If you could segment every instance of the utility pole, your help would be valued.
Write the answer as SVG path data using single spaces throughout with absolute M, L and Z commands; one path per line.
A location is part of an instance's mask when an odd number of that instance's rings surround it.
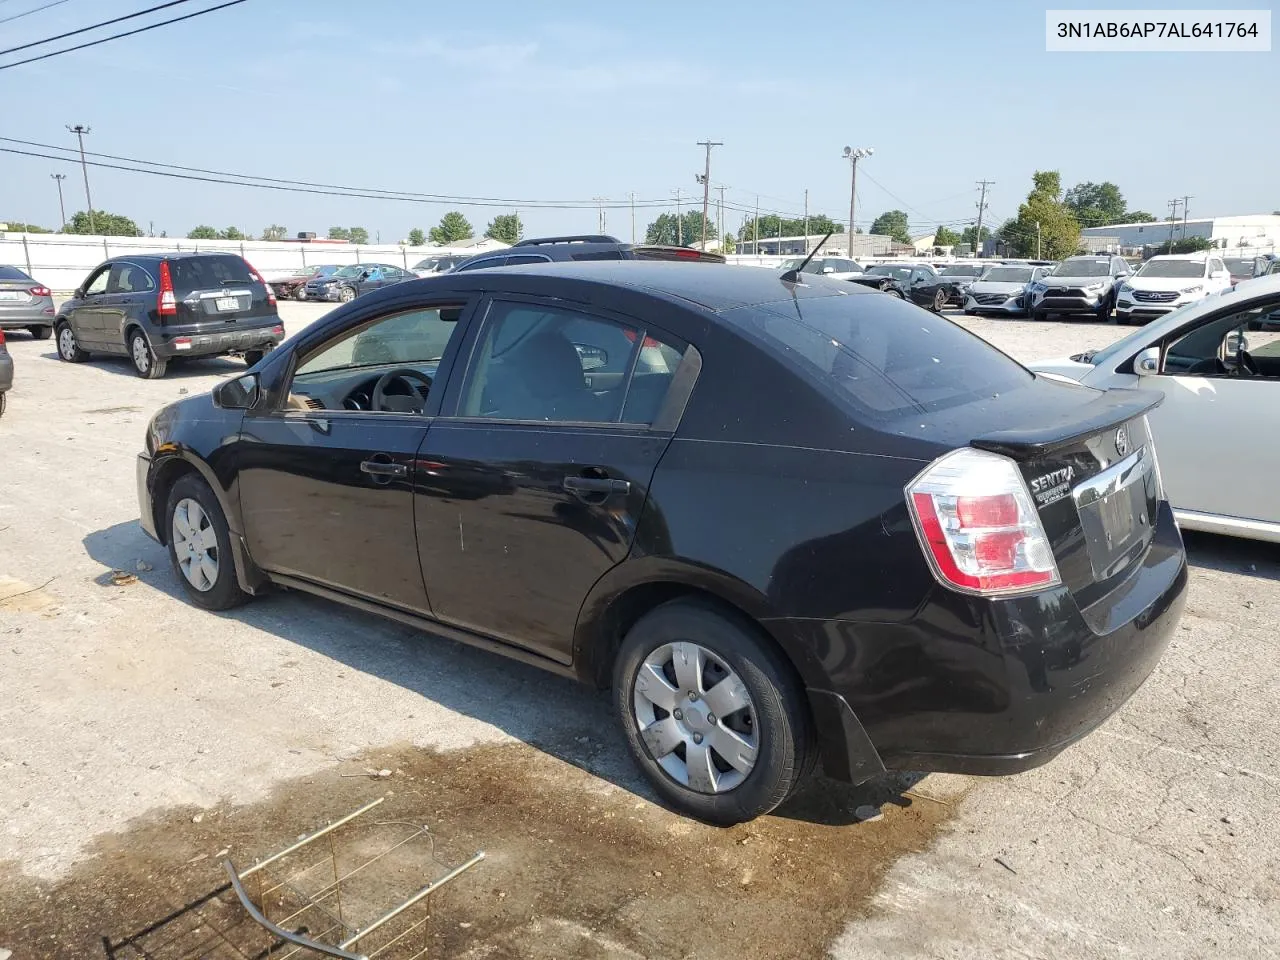
M 809 190 L 806 188 L 804 192 L 804 252 L 807 256 L 809 252 L 809 244 L 808 240 L 809 232 Z
M 600 197 L 593 197 L 593 200 L 597 202 L 598 208 L 598 233 L 603 235 L 606 228 L 606 215 L 603 206 L 603 202 L 608 198 Z
M 978 210 L 975 232 L 974 255 L 980 257 L 982 250 L 982 225 L 984 214 L 987 204 L 985 199 L 987 187 L 993 185 L 994 181 L 984 180 L 978 182 L 981 191 L 980 198 L 977 206 Z
M 753 253 L 759 256 L 759 195 L 757 195 L 755 205 L 755 214 L 753 224 Z
M 720 241 L 723 247 L 725 234 L 724 219 L 724 199 L 725 185 L 721 184 L 717 188 L 720 194 L 718 209 L 718 232 Z
M 675 192 L 676 208 L 677 245 L 683 246 L 681 206 L 681 191 L 678 187 Z
M 709 140 L 698 142 L 698 145 L 705 147 L 705 164 L 704 173 L 700 179 L 704 188 L 703 197 L 702 245 L 705 252 L 707 239 L 707 228 L 709 208 L 710 172 L 711 149 L 715 146 L 723 145 L 723 143 Z
M 873 155 L 875 148 L 853 148 L 845 146 L 842 155 L 851 162 L 851 186 L 848 231 L 848 248 L 846 252 L 849 258 L 853 257 L 855 226 L 856 174 L 858 160 Z
M 65 209 L 62 190 L 62 181 L 67 178 L 64 174 L 58 173 L 49 175 L 56 181 L 59 199 L 61 222 L 61 230 L 65 233 L 66 224 Z
M 1174 234 L 1177 221 L 1177 212 L 1178 206 L 1184 201 L 1180 198 L 1174 198 L 1167 202 L 1171 210 L 1170 219 L 1170 230 L 1168 244 L 1168 252 L 1172 253 Z
M 1035 222 L 1036 229 L 1037 245 L 1036 249 L 1037 253 L 1037 259 L 1041 259 L 1041 224 L 1039 220 Z
M 1186 233 L 1189 205 L 1189 200 L 1195 198 L 1190 195 L 1186 195 L 1183 199 L 1182 239 L 1186 241 L 1187 235 L 1187 231 Z
M 634 245 L 636 241 L 635 224 L 635 199 L 636 195 L 633 190 L 630 194 L 630 209 L 631 231 L 631 243 Z
M 96 225 L 94 221 L 94 212 L 90 192 L 83 140 L 83 136 L 91 132 L 90 128 L 80 124 L 72 126 L 67 124 L 68 131 L 77 135 L 85 187 L 91 233 L 96 233 Z

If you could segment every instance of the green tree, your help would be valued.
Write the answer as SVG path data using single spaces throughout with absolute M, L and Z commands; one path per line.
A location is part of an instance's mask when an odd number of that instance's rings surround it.
M 88 212 L 78 211 L 69 219 L 65 232 L 69 234 L 112 236 L 141 236 L 142 234 L 135 222 L 127 217 L 102 210 L 94 210 L 93 215 L 93 224 L 91 228 Z
M 408 235 L 408 244 L 411 246 L 420 246 L 425 245 L 426 237 L 423 231 L 419 228 L 415 228 L 411 229 Z
M 187 239 L 218 239 L 218 231 L 210 225 L 198 225 L 187 234 Z
M 701 210 L 692 210 L 683 214 L 678 221 L 675 215 L 670 213 L 662 214 L 646 228 L 645 242 L 650 244 L 694 246 L 702 241 L 704 221 Z M 705 222 L 708 241 L 717 236 L 717 228 L 709 216 Z M 762 232 L 766 218 L 761 217 L 762 229 L 761 240 L 777 238 L 777 217 L 773 218 L 774 224 L 773 232 L 769 234 Z
M 1124 216 L 1124 222 L 1129 223 L 1144 223 L 1155 222 L 1157 218 L 1148 212 L 1139 210 L 1140 211 L 1127 211 Z
M 958 245 L 962 239 L 961 235 L 944 226 L 939 226 L 936 232 L 934 241 L 935 245 L 941 247 Z
M 761 240 L 777 238 L 780 234 L 785 237 L 805 236 L 806 222 L 803 218 L 794 219 L 780 218 L 776 215 L 769 214 L 759 217 L 759 236 Z M 841 232 L 844 228 L 825 215 L 814 214 L 807 221 L 808 235 L 815 236 Z M 751 242 L 755 236 L 755 218 L 746 218 L 736 235 L 744 242 Z M 700 235 L 695 239 L 700 240 Z
M 1117 185 L 1109 181 L 1098 183 L 1087 181 L 1074 186 L 1066 192 L 1063 202 L 1082 226 L 1097 226 L 1125 222 L 1126 216 L 1126 207 L 1124 199 Z
M 1214 244 L 1207 238 L 1200 236 L 1192 236 L 1175 240 L 1172 246 L 1172 253 L 1179 254 L 1185 254 L 1203 251 L 1213 248 Z
M 887 235 L 894 239 L 898 244 L 910 244 L 909 226 L 908 215 L 902 210 L 890 210 L 877 217 L 873 222 L 870 229 L 870 234 Z
M 343 227 L 331 226 L 327 232 L 328 239 L 349 241 L 352 237 L 349 229 Z
M 485 232 L 486 237 L 509 244 L 516 244 L 523 237 L 523 225 L 517 213 L 510 214 L 499 214 L 492 219 Z
M 6 221 L 0 218 L 0 223 L 4 223 L 8 232 L 42 234 L 54 232 L 49 229 L 33 224 L 14 221 Z
M 369 234 L 366 228 L 359 226 L 349 228 L 349 239 L 354 244 L 369 244 Z
M 267 241 L 279 241 L 285 239 L 287 234 L 287 230 L 284 226 L 273 224 L 262 230 L 261 239 Z
M 1056 171 L 1036 171 L 1033 177 L 1033 187 L 1026 201 L 1020 205 L 1017 217 L 1002 227 L 1002 239 L 1015 256 L 1028 257 L 1040 256 L 1049 259 L 1060 259 L 1074 254 L 1079 247 L 1080 227 L 1071 210 L 1062 199 L 1060 174 Z M 1037 225 L 1038 223 L 1039 249 L 1037 254 Z
M 474 236 L 472 225 L 460 211 L 450 211 L 444 215 L 438 225 L 431 228 L 429 236 L 432 243 L 446 245 L 470 238 Z
M 218 235 L 220 239 L 235 241 L 241 241 L 249 238 L 240 230 L 237 227 L 231 226 L 222 231 Z
M 726 233 L 722 239 L 719 252 L 725 255 L 736 254 L 736 240 L 733 233 Z
M 976 225 L 965 227 L 965 229 L 960 233 L 960 244 L 967 244 L 976 251 L 978 246 L 977 230 Z M 981 233 L 981 240 L 985 240 L 991 238 L 993 234 L 992 230 L 988 226 L 983 226 Z

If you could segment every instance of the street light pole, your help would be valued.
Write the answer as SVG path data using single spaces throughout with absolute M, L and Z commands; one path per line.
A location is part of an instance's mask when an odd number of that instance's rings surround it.
M 67 178 L 64 174 L 58 173 L 49 175 L 56 181 L 58 191 L 62 232 L 65 232 L 66 225 L 65 208 L 62 190 L 62 181 Z
M 723 145 L 723 143 L 709 140 L 698 142 L 698 145 L 705 147 L 705 166 L 704 173 L 701 179 L 704 188 L 703 205 L 702 238 L 702 246 L 705 253 L 707 246 L 707 228 L 709 209 L 710 171 L 711 147 Z
M 96 234 L 96 227 L 89 185 L 83 140 L 83 136 L 91 132 L 90 128 L 82 124 L 72 125 L 67 125 L 68 131 L 77 135 L 88 208 L 88 213 L 91 233 Z
M 857 171 L 857 160 L 871 156 L 874 152 L 874 148 L 853 148 L 845 146 L 842 155 L 849 160 L 851 165 L 851 187 L 848 230 L 848 248 L 846 252 L 849 258 L 853 257 L 853 251 L 855 231 L 856 169 Z

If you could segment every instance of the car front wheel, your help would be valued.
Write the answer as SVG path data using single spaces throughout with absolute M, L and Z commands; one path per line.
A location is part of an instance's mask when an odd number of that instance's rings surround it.
M 946 306 L 947 300 L 947 295 L 944 290 L 940 289 L 934 295 L 931 306 L 932 311 L 940 314 Z
M 244 603 L 249 597 L 238 585 L 231 550 L 229 526 L 216 496 L 204 480 L 193 473 L 181 477 L 173 486 L 167 502 L 168 548 L 171 562 L 189 598 L 199 606 L 213 610 L 226 610 Z
M 64 321 L 57 326 L 57 345 L 59 358 L 65 362 L 76 363 L 81 362 L 87 358 L 88 354 L 80 348 L 74 332 L 70 324 Z
M 339 291 L 339 299 L 342 303 L 346 303 L 352 301 L 356 295 L 354 288 L 344 286 Z
M 814 762 L 809 716 L 799 681 L 781 654 L 753 626 L 700 601 L 672 601 L 646 614 L 628 631 L 617 656 L 613 680 L 614 703 L 632 754 L 659 795 L 680 812 L 716 825 L 732 825 L 764 815 L 782 803 L 810 771 Z

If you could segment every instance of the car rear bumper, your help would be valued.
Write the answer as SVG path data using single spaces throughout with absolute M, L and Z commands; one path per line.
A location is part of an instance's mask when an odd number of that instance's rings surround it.
M 815 708 L 825 767 L 832 776 L 882 768 L 991 775 L 1015 773 L 1043 764 L 1104 722 L 1140 687 L 1156 666 L 1173 633 L 1185 603 L 1188 578 L 1183 544 L 1168 503 L 1162 503 L 1152 544 L 1146 557 L 1121 586 L 1090 608 L 1080 610 L 1065 586 L 1033 596 L 994 601 L 963 597 L 938 588 L 933 599 L 908 621 L 893 623 L 824 622 L 810 639 L 831 671 L 830 689 L 847 705 L 850 717 L 840 720 L 839 704 Z
M 21 329 L 30 326 L 53 326 L 55 318 L 55 310 L 52 299 L 46 299 L 33 303 L 16 306 L 8 305 L 0 306 L 0 329 Z
M 159 542 L 159 537 L 156 529 L 154 508 L 149 483 L 150 470 L 152 462 L 150 457 L 146 453 L 138 454 L 135 464 L 136 486 L 139 505 L 139 523 L 143 530 L 150 538 Z
M 0 393 L 6 392 L 12 388 L 14 373 L 14 367 L 11 355 L 6 351 L 0 352 Z
M 250 351 L 278 345 L 284 338 L 283 325 L 277 316 L 229 323 L 175 326 L 160 328 L 151 332 L 151 346 L 158 359 L 165 359 L 186 356 L 207 356 Z

